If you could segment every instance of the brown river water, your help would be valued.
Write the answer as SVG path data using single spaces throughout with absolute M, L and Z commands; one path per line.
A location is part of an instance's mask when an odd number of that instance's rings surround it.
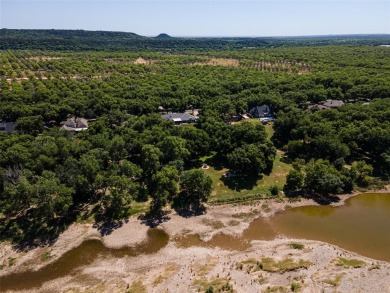
M 69 275 L 76 276 L 80 273 L 80 268 L 90 264 L 98 259 L 111 258 L 122 258 L 128 256 L 136 256 L 142 254 L 150 254 L 155 253 L 163 247 L 167 245 L 169 241 L 169 236 L 163 230 L 157 229 L 148 229 L 148 240 L 134 247 L 126 247 L 119 249 L 110 249 L 104 246 L 101 241 L 97 239 L 84 241 L 81 245 L 69 251 L 52 263 L 36 271 L 18 273 L 6 276 L 0 278 L 0 292 L 11 290 L 28 290 L 39 287 L 45 282 Z
M 291 209 L 272 218 L 272 224 L 279 233 L 290 237 L 323 241 L 374 259 L 382 260 L 390 262 L 390 194 L 364 194 L 348 199 L 344 205 L 339 207 L 323 206 L 308 206 Z
M 250 240 L 270 240 L 280 235 L 294 238 L 316 240 L 330 243 L 365 256 L 390 262 L 390 194 L 365 194 L 348 199 L 344 205 L 339 207 L 323 206 L 308 206 L 295 208 L 282 212 L 267 220 L 261 218 L 254 220 L 240 238 L 218 233 L 209 241 L 203 242 L 198 235 L 187 235 L 174 240 L 177 246 L 182 247 L 200 246 L 209 247 L 217 247 L 230 250 L 244 250 L 250 247 Z M 108 249 L 98 240 L 89 240 L 68 252 L 51 264 L 44 267 L 37 271 L 18 273 L 0 278 L 0 291 L 13 290 L 27 290 L 39 287 L 45 282 L 69 275 L 75 276 L 80 272 L 80 268 L 90 264 L 97 259 L 110 258 L 120 258 L 142 254 L 148 254 L 155 253 L 169 243 L 169 237 L 164 231 L 157 229 L 150 229 L 148 233 L 148 241 L 133 248 Z

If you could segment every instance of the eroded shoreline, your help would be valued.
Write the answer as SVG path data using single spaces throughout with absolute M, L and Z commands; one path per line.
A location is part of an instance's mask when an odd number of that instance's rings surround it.
M 317 281 L 341 274 L 350 278 L 360 278 L 358 273 L 368 275 L 364 278 L 368 283 L 375 282 L 375 289 L 382 283 L 382 290 L 389 282 L 390 263 L 373 260 L 322 242 L 283 238 L 265 241 L 252 241 L 251 246 L 244 251 L 226 250 L 216 247 L 194 247 L 180 248 L 172 240 L 184 234 L 199 234 L 202 241 L 208 241 L 216 234 L 221 233 L 239 237 L 248 227 L 250 222 L 259 217 L 266 219 L 290 207 L 319 205 L 312 200 L 302 200 L 298 202 L 277 202 L 273 200 L 264 200 L 254 205 L 235 205 L 209 207 L 206 214 L 189 218 L 183 218 L 176 214 L 170 214 L 170 219 L 159 226 L 170 236 L 171 241 L 156 254 L 131 257 L 120 259 L 105 260 L 98 259 L 91 264 L 82 268 L 83 278 L 67 276 L 46 283 L 36 292 L 62 292 L 66 290 L 82 290 L 91 286 L 95 292 L 100 290 L 95 286 L 102 286 L 101 292 L 107 292 L 111 286 L 121 288 L 139 281 L 147 288 L 147 292 L 161 292 L 168 289 L 170 292 L 194 290 L 200 286 L 197 282 L 208 280 L 221 279 L 220 274 L 229 271 L 231 280 L 227 279 L 237 292 L 257 292 L 270 286 L 289 285 L 286 274 L 271 274 L 267 277 L 268 283 L 258 284 L 244 275 L 231 276 L 237 272 L 227 260 L 236 263 L 252 257 L 258 259 L 264 257 L 280 259 L 287 257 L 299 258 L 301 256 L 314 263 L 311 267 L 316 267 L 318 275 L 313 282 L 313 273 L 310 268 L 301 273 L 305 275 L 302 288 L 317 290 L 323 287 L 323 283 Z M 127 246 L 133 246 L 146 240 L 148 227 L 136 219 L 130 219 L 119 228 L 113 230 L 111 234 L 103 236 L 91 225 L 74 224 L 62 234 L 54 245 L 20 253 L 13 250 L 10 246 L 3 243 L 1 247 L 1 261 L 5 262 L 9 258 L 15 258 L 15 264 L 2 270 L 0 275 L 6 275 L 26 270 L 33 271 L 49 264 L 87 239 L 100 239 L 106 247 L 118 249 Z M 368 271 L 368 266 L 350 270 L 337 268 L 331 261 L 341 256 L 359 259 L 372 266 L 380 266 Z M 290 248 L 291 242 L 298 242 L 310 249 L 305 252 Z M 193 266 L 201 266 L 213 267 L 206 273 L 196 273 Z M 341 205 L 349 198 L 359 193 L 340 196 L 340 201 L 333 205 Z M 175 278 L 179 271 L 187 281 L 175 283 Z M 362 284 L 358 288 L 370 293 L 371 288 Z M 339 292 L 343 287 L 352 289 L 341 281 L 337 288 Z M 49 260 L 43 261 L 41 256 L 48 252 L 51 256 Z M 289 277 L 295 278 L 298 272 L 293 271 Z M 389 193 L 388 189 L 380 193 Z M 215 275 L 214 271 L 222 271 Z M 173 271 L 172 276 L 167 272 Z

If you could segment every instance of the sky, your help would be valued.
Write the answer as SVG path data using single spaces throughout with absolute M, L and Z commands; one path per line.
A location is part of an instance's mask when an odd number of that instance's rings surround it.
M 154 36 L 160 33 L 166 33 L 173 36 L 289 36 L 343 34 L 378 34 L 383 33 L 390 34 L 390 0 L 272 0 L 143 0 L 39 0 L 0 0 L 0 28 L 29 29 L 76 29 L 132 32 L 146 36 Z

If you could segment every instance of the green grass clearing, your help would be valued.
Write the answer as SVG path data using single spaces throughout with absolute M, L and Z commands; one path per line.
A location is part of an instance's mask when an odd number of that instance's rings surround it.
M 294 242 L 290 244 L 290 247 L 294 249 L 302 250 L 304 247 L 304 245 L 300 243 L 298 243 Z
M 290 291 L 286 288 L 281 286 L 273 286 L 272 287 L 268 287 L 262 292 L 266 293 L 286 293 Z
M 286 176 L 292 168 L 292 166 L 281 161 L 284 152 L 278 150 L 275 158 L 272 172 L 268 175 L 264 175 L 260 178 L 238 176 L 230 178 L 224 178 L 223 175 L 230 170 L 227 168 L 223 168 L 224 163 L 220 160 L 215 152 L 207 156 L 202 157 L 200 160 L 204 165 L 208 165 L 209 169 L 202 169 L 204 173 L 211 177 L 213 184 L 213 191 L 209 201 L 210 203 L 222 201 L 234 201 L 234 199 L 244 198 L 254 196 L 271 197 L 270 188 L 272 186 L 277 186 L 281 191 L 286 181 Z M 271 138 L 274 133 L 272 123 L 264 126 L 268 137 Z M 261 124 L 258 118 L 245 120 L 254 124 Z M 248 198 L 248 200 L 252 200 L 252 198 Z M 237 122 L 242 123 L 243 121 Z
M 133 201 L 131 204 L 130 211 L 130 215 L 132 216 L 136 216 L 145 213 L 149 211 L 150 204 L 149 200 L 148 202 L 139 202 Z
M 290 287 L 291 288 L 291 292 L 300 292 L 302 286 L 300 285 L 302 284 L 296 283 L 292 283 Z
M 249 259 L 244 261 L 240 263 L 235 266 L 239 269 L 245 269 L 248 273 L 255 272 L 260 270 L 275 273 L 273 272 L 282 273 L 290 271 L 295 271 L 299 269 L 308 268 L 312 263 L 306 260 L 300 259 L 296 261 L 289 257 L 287 257 L 279 261 L 272 258 L 262 258 L 259 262 L 254 259 Z
M 322 281 L 325 283 L 331 285 L 335 287 L 337 287 L 340 283 L 344 275 L 343 274 L 339 274 L 337 275 L 332 279 L 326 279 Z
M 209 280 L 205 279 L 198 279 L 194 280 L 193 284 L 199 288 L 200 292 L 234 292 L 233 286 L 231 285 L 227 279 L 223 278 L 218 278 L 216 279 Z
M 362 267 L 366 265 L 367 264 L 363 261 L 355 259 L 349 259 L 340 257 L 334 260 L 334 261 L 337 266 L 340 266 L 346 268 L 350 268 L 350 267 L 354 268 L 358 268 Z
M 270 197 L 271 195 L 269 188 L 274 185 L 275 185 L 282 189 L 286 181 L 286 177 L 292 166 L 281 161 L 283 153 L 278 150 L 274 163 L 273 169 L 270 175 L 265 175 L 261 178 L 239 177 L 239 176 L 227 179 L 222 176 L 230 169 L 224 168 L 218 170 L 211 166 L 207 169 L 203 169 L 204 173 L 211 177 L 213 184 L 213 191 L 209 201 L 212 202 L 216 200 L 222 200 L 253 195 L 262 195 Z M 204 157 L 204 161 L 212 157 Z

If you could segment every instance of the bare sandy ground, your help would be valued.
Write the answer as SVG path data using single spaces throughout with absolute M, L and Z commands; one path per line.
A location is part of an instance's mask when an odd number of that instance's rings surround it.
M 145 60 L 144 58 L 140 57 L 138 58 L 134 61 L 134 64 L 150 65 L 154 64 L 156 62 L 153 60 Z
M 269 200 L 250 205 L 209 207 L 204 215 L 186 218 L 172 213 L 169 220 L 160 225 L 169 235 L 171 240 L 165 247 L 155 254 L 144 254 L 139 256 L 107 259 L 96 259 L 92 264 L 78 269 L 78 273 L 48 282 L 41 287 L 27 292 L 192 292 L 205 291 L 211 284 L 215 290 L 224 286 L 226 292 L 290 292 L 294 287 L 300 292 L 390 292 L 390 263 L 367 258 L 326 243 L 280 237 L 270 241 L 253 241 L 244 250 L 224 249 L 213 246 L 197 246 L 181 247 L 174 240 L 183 235 L 198 234 L 203 241 L 209 241 L 215 234 L 222 233 L 239 237 L 252 220 L 261 216 L 265 219 L 289 207 L 315 205 L 315 201 L 307 200 L 292 203 Z M 66 252 L 82 243 L 86 239 L 99 238 L 105 246 L 112 248 L 137 245 L 146 239 L 148 227 L 136 219 L 131 219 L 105 237 L 90 224 L 75 224 L 62 234 L 52 246 L 39 248 L 25 252 L 17 252 L 8 244 L 2 243 L 0 247 L 0 262 L 3 266 L 0 276 L 22 271 L 37 270 L 55 260 Z M 289 261 L 296 264 L 300 261 L 307 264 L 300 268 L 276 269 L 272 272 L 260 266 L 265 257 L 276 265 Z M 339 257 L 363 261 L 360 267 L 356 268 L 337 265 Z M 51 259 L 45 261 L 40 258 L 46 251 L 50 251 Z M 341 205 L 351 195 L 341 195 L 341 201 L 336 204 Z M 304 246 L 299 249 L 294 249 L 290 243 L 299 243 Z M 10 258 L 14 261 L 8 266 Z M 268 208 L 263 209 L 265 202 Z

